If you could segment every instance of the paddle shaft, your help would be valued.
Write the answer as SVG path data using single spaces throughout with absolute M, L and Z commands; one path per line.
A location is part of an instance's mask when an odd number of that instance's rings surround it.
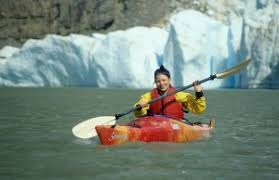
M 164 94 L 160 96 L 149 101 L 147 104 L 149 104 L 149 105 L 153 103 L 166 97 L 177 93 L 178 92 L 180 92 L 190 88 L 194 86 L 194 83 L 190 84 L 186 86 L 179 88 L 177 90 L 173 92 Z M 137 106 L 135 107 L 134 107 L 125 112 L 120 113 L 115 115 L 116 120 L 123 116 L 124 116 L 132 112 L 141 108 L 142 107 Z M 215 75 L 209 75 L 211 76 L 200 81 L 198 81 L 198 84 L 201 84 L 210 80 L 214 80 L 217 77 L 215 73 Z

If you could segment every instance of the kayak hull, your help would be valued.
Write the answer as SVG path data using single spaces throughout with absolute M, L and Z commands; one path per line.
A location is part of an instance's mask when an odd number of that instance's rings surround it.
M 160 116 L 148 116 L 146 117 L 139 118 L 132 121 L 126 125 L 118 125 L 114 126 L 106 125 L 99 125 L 95 127 L 100 140 L 100 143 L 104 145 L 115 145 L 124 143 L 129 142 L 134 142 L 138 141 L 145 142 L 171 142 L 175 143 L 188 142 L 197 140 L 201 139 L 205 137 L 209 137 L 214 127 L 210 127 L 207 125 L 195 125 L 191 126 L 179 121 L 167 118 Z

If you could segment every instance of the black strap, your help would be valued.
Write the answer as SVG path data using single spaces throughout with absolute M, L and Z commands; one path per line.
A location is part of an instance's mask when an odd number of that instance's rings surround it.
M 197 99 L 198 99 L 204 96 L 203 92 L 201 90 L 200 92 L 196 92 L 195 94 Z

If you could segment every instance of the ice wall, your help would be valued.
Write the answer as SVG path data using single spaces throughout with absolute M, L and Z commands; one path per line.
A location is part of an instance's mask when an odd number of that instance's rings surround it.
M 106 35 L 94 34 L 92 36 L 72 35 L 65 37 L 54 35 L 49 35 L 41 40 L 28 40 L 20 50 L 8 48 L 0 50 L 0 85 L 5 86 L 82 86 L 115 87 L 148 88 L 153 87 L 153 71 L 163 63 L 171 72 L 174 85 L 183 86 L 196 80 L 204 78 L 217 72 L 221 72 L 239 63 L 250 56 L 252 61 L 247 70 L 225 80 L 217 80 L 204 84 L 204 88 L 218 88 L 222 87 L 237 88 L 279 88 L 279 69 L 278 65 L 279 57 L 278 25 L 279 13 L 278 1 L 225 1 L 217 0 L 208 2 L 208 10 L 206 14 L 192 10 L 182 11 L 172 16 L 169 23 L 165 28 L 150 27 L 136 27 L 123 31 L 112 32 Z
M 97 40 L 90 37 L 79 35 L 72 35 L 65 37 L 53 35 L 50 35 L 42 40 L 30 40 L 26 42 L 19 52 L 10 57 L 6 62 L 0 66 L 0 84 L 6 86 L 64 86 L 85 85 L 92 84 L 94 79 L 89 76 L 92 70 L 91 65 L 90 55 L 89 53 Z
M 118 87 L 145 88 L 151 88 L 154 82 L 153 77 L 153 71 L 162 63 L 161 59 L 166 41 L 169 33 L 163 29 L 157 28 L 136 27 L 125 31 L 119 31 L 108 34 L 104 40 L 99 43 L 91 54 L 93 58 L 92 60 L 93 68 L 96 74 L 95 76 L 98 87 L 111 87 L 109 86 Z
M 160 59 L 162 56 L 164 48 L 168 35 L 167 30 L 156 28 L 136 27 L 125 31 L 119 31 L 111 33 L 106 36 L 98 34 L 95 34 L 91 37 L 80 35 L 73 35 L 65 37 L 54 35 L 50 35 L 42 40 L 29 40 L 18 53 L 9 58 L 5 58 L 5 63 L 1 64 L 0 69 L 0 85 L 9 86 L 86 86 L 109 87 L 120 87 L 143 88 L 153 87 L 153 71 L 162 63 Z

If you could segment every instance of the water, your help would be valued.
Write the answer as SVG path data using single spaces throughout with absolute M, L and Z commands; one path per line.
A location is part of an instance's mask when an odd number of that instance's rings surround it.
M 112 115 L 127 110 L 144 91 L 140 90 L 101 89 L 85 88 L 0 88 L 0 180 L 19 179 L 33 180 L 42 179 L 76 179 L 80 180 L 87 179 L 183 179 L 270 179 L 279 179 L 279 92 L 274 90 L 231 90 L 205 91 L 208 103 L 208 108 L 206 113 L 200 117 L 188 115 L 189 119 L 207 121 L 211 115 L 216 115 L 216 128 L 213 136 L 209 139 L 196 142 L 181 144 L 157 143 L 131 143 L 113 147 L 102 146 L 98 144 L 98 139 L 82 140 L 75 138 L 71 132 L 71 128 L 80 122 L 89 118 L 106 115 Z M 121 119 L 120 123 L 126 123 L 132 116 Z

